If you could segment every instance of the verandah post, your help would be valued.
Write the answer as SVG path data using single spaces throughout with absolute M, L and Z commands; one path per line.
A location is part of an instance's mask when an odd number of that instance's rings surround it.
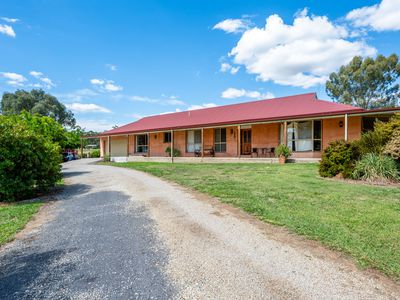
M 345 119 L 344 117 L 345 121 L 345 138 L 344 136 L 346 143 L 348 140 L 348 114 L 345 114 Z
M 201 128 L 201 156 L 203 159 L 204 155 L 204 128 Z
M 240 158 L 241 150 L 241 138 L 240 125 L 238 125 L 237 128 L 237 154 L 238 158 Z
M 174 133 L 172 129 L 171 132 L 171 152 L 170 150 L 171 156 L 171 163 L 175 162 L 174 161 L 174 138 L 173 133 Z

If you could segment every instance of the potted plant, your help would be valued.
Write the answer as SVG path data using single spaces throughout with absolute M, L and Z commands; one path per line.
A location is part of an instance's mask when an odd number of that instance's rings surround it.
M 277 157 L 279 158 L 279 163 L 281 164 L 285 164 L 287 159 L 291 154 L 292 153 L 291 149 L 287 146 L 283 144 L 280 144 L 277 148 L 275 152 Z

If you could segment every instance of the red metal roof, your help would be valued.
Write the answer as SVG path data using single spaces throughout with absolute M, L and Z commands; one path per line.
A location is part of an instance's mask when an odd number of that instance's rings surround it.
M 318 99 L 315 93 L 304 94 L 249 102 L 188 111 L 151 116 L 145 117 L 139 120 L 105 132 L 100 136 L 140 132 L 146 132 L 176 129 L 193 128 L 205 126 L 211 126 L 249 123 L 263 121 L 284 120 L 307 117 L 336 115 L 346 113 L 362 112 L 366 110 L 360 108 Z

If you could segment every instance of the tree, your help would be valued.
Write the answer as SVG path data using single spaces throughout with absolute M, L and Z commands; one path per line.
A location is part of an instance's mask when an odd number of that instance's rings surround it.
M 326 83 L 326 93 L 337 102 L 356 106 L 367 109 L 385 107 L 392 107 L 396 106 L 400 95 L 400 87 L 398 80 L 400 77 L 400 65 L 398 56 L 395 53 L 387 57 L 379 55 L 374 59 L 370 57 L 363 58 L 359 56 L 355 56 L 350 63 L 340 68 L 338 73 L 331 73 L 329 79 Z
M 65 126 L 74 127 L 76 123 L 73 113 L 69 110 L 55 97 L 46 93 L 42 90 L 36 90 L 34 89 L 29 92 L 24 90 L 18 90 L 14 93 L 4 93 L 1 102 L 1 111 L 3 115 L 15 115 L 21 113 L 23 110 L 33 114 L 38 114 L 42 116 L 47 116 L 52 118 L 62 125 Z

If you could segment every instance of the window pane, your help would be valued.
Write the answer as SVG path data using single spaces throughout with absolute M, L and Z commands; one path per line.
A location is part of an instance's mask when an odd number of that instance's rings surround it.
M 322 122 L 319 120 L 315 120 L 314 123 L 314 139 L 321 139 L 322 133 Z
M 314 140 L 314 151 L 321 151 L 321 140 Z
M 215 143 L 219 143 L 221 140 L 221 131 L 218 127 L 218 129 L 215 129 L 215 137 L 214 139 Z
M 295 138 L 297 139 L 311 139 L 312 137 L 312 121 L 304 121 L 302 122 L 297 122 L 298 130 L 298 137 Z
M 171 132 L 165 132 L 164 135 L 164 143 L 168 143 L 171 142 Z
M 226 152 L 226 143 L 222 144 L 220 146 L 220 152 Z
M 220 137 L 221 137 L 220 141 L 225 143 L 226 141 L 226 128 L 222 128 L 221 130 L 220 128 Z
M 201 144 L 201 130 L 195 130 L 194 133 L 194 142 L 197 144 Z

